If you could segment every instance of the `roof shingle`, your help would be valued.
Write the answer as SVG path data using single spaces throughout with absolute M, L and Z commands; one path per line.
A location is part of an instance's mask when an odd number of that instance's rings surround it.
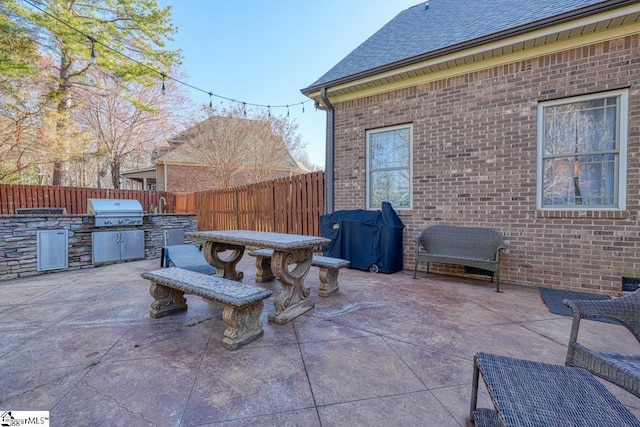
M 360 73 L 430 52 L 433 52 L 478 38 L 505 31 L 598 3 L 607 3 L 607 0 L 431 0 L 427 9 L 424 2 L 403 11 L 358 47 L 306 89 L 316 87 Z

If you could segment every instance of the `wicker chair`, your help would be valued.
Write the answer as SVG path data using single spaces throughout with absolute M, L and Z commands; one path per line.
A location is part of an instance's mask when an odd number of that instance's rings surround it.
M 594 351 L 577 342 L 579 328 L 581 319 L 605 318 L 613 320 L 623 325 L 632 332 L 636 339 L 640 342 L 640 290 L 639 290 L 619 298 L 610 300 L 564 300 L 563 303 L 573 311 L 573 320 L 565 365 L 570 366 L 581 367 L 602 378 L 640 397 L 640 354 L 630 354 L 603 352 Z

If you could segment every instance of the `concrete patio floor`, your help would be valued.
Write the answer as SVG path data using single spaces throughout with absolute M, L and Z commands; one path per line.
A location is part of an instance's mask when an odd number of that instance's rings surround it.
M 51 426 L 409 426 L 464 426 L 469 413 L 473 351 L 482 351 L 563 365 L 571 319 L 550 313 L 536 289 L 504 284 L 500 293 L 487 281 L 422 273 L 414 280 L 410 271 L 384 275 L 343 268 L 340 274 L 340 291 L 329 298 L 318 297 L 318 270 L 314 267 L 307 278 L 315 308 L 284 326 L 267 322 L 267 315 L 274 310 L 271 299 L 266 301 L 263 315 L 264 337 L 230 353 L 220 345 L 225 326 L 221 318 L 222 305 L 187 295 L 188 311 L 160 319 L 150 319 L 149 283 L 140 274 L 160 267 L 159 259 L 149 259 L 76 271 L 54 273 L 0 282 L 0 410 L 50 411 Z M 589 345 L 640 353 L 638 342 L 623 327 L 597 322 L 583 322 L 580 338 Z M 639 419 L 640 398 L 602 381 Z M 245 257 L 238 268 L 245 273 L 244 283 L 255 283 L 254 258 Z M 491 406 L 481 383 L 479 406 Z M 261 285 L 278 292 L 277 281 Z

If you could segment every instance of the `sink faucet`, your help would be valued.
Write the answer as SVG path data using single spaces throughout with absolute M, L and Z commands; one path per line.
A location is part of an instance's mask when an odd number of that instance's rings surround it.
M 165 210 L 167 205 L 167 202 L 164 196 L 159 198 L 158 209 L 158 213 L 164 213 Z

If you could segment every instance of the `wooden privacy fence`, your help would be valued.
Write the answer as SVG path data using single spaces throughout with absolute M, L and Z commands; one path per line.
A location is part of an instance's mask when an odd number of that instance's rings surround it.
M 67 214 L 86 214 L 88 198 L 120 199 L 138 199 L 146 212 L 153 212 L 158 207 L 160 196 L 167 200 L 166 213 L 197 213 L 198 230 L 219 230 L 242 229 L 279 232 L 320 236 L 319 220 L 324 211 L 324 173 L 321 171 L 302 175 L 228 189 L 185 193 L 175 193 L 155 191 L 102 189 L 67 187 L 24 185 L 8 185 L 0 184 L 0 214 L 9 215 L 15 214 L 15 208 L 66 208 Z
M 269 231 L 320 236 L 319 220 L 324 211 L 324 172 L 317 172 L 223 190 L 213 190 L 190 193 L 175 193 L 175 213 L 197 212 L 198 216 L 198 230 L 220 230 L 243 229 L 262 231 Z
M 140 201 L 145 211 L 149 211 L 158 206 L 160 197 L 164 196 L 169 206 L 174 201 L 171 194 L 155 191 L 102 189 L 73 187 L 24 185 L 8 185 L 0 184 L 0 214 L 7 215 L 15 214 L 15 209 L 20 208 L 66 208 L 67 214 L 87 214 L 87 199 L 91 198 L 112 199 L 136 199 Z

